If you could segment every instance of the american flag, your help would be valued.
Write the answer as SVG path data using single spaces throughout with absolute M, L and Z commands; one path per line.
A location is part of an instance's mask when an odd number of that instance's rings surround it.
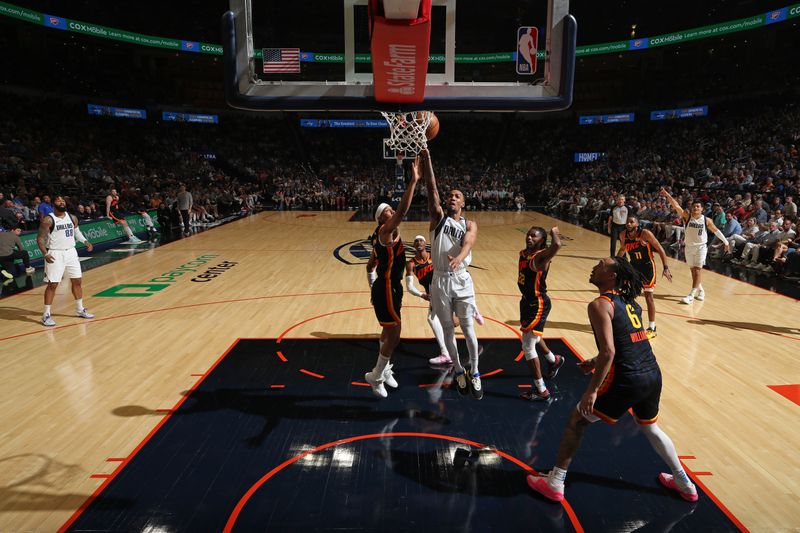
M 300 52 L 299 48 L 263 48 L 263 73 L 300 73 Z

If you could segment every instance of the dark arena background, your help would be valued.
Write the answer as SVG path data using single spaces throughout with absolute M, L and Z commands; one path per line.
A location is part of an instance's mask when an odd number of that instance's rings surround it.
M 372 74 L 382 28 L 365 0 L 154 2 L 16 0 L 0 4 L 0 391 L 0 531 L 617 531 L 794 531 L 800 529 L 800 358 L 800 255 L 797 251 L 800 5 L 783 2 L 615 2 L 601 7 L 584 0 L 421 1 L 431 5 L 427 49 L 414 58 L 414 77 L 427 73 L 423 103 L 379 102 L 380 73 Z M 397 151 L 380 110 L 436 112 L 439 134 L 427 141 L 442 206 L 450 189 L 463 191 L 465 219 L 479 227 L 469 267 L 475 290 L 474 328 L 455 326 L 458 351 L 466 364 L 470 331 L 477 335 L 483 399 L 457 391 L 455 365 L 430 362 L 442 354 L 430 325 L 430 303 L 402 286 L 401 331 L 390 367 L 399 385 L 378 398 L 366 376 L 376 365 L 382 331 L 373 306 L 377 297 L 396 304 L 398 294 L 371 289 L 366 274 L 369 259 L 378 253 L 376 207 L 385 202 L 398 210 L 412 175 L 413 150 Z M 637 298 L 643 317 L 630 317 L 657 358 L 663 380 L 657 425 L 670 437 L 699 498 L 691 503 L 658 481 L 669 470 L 632 414 L 590 425 L 568 471 L 563 502 L 555 503 L 530 489 L 525 478 L 552 470 L 565 429 L 592 379 L 578 366 L 600 350 L 586 308 L 599 294 L 589 274 L 621 244 L 612 240 L 615 206 L 625 207 L 653 237 L 648 246 L 655 267 L 654 326 L 644 294 Z M 541 227 L 554 251 L 545 283 L 552 306 L 542 338 L 564 364 L 546 383 L 548 399 L 530 400 L 537 387 L 524 355 L 518 267 L 530 228 Z M 404 246 L 391 261 L 434 254 L 428 184 L 422 178 L 398 230 Z M 52 222 L 62 205 L 80 226 L 76 260 L 83 277 L 56 283 Z M 691 269 L 695 228 L 684 224 L 666 192 L 687 212 L 698 202 L 709 252 L 701 269 Z M 570 14 L 576 21 L 575 53 L 569 56 Z M 374 0 L 380 11 L 410 0 Z M 544 298 L 543 278 L 536 277 L 536 297 Z M 543 371 L 553 368 L 537 345 Z M 730 242 L 728 250 L 708 221 Z

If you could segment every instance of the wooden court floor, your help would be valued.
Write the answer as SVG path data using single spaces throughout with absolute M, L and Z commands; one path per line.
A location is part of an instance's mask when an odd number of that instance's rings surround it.
M 348 221 L 352 213 L 269 212 L 241 220 L 86 272 L 84 277 L 85 305 L 98 317 L 89 322 L 75 317 L 67 282 L 60 287 L 53 309 L 58 327 L 47 329 L 40 325 L 43 288 L 0 300 L 0 531 L 50 531 L 58 529 L 141 443 L 178 401 L 238 338 L 297 338 L 374 337 L 379 331 L 370 307 L 365 272 L 358 242 L 373 232 L 373 223 Z M 800 302 L 708 271 L 704 273 L 705 300 L 686 307 L 677 300 L 688 292 L 690 275 L 684 263 L 670 260 L 674 283 L 660 278 L 656 291 L 659 335 L 652 343 L 665 378 L 660 424 L 672 436 L 685 463 L 744 527 L 756 532 L 800 529 L 800 356 Z M 478 329 L 479 336 L 515 338 L 518 323 L 517 256 L 530 225 L 560 226 L 566 244 L 552 266 L 547 284 L 554 304 L 544 336 L 563 337 L 584 357 L 593 357 L 595 348 L 585 308 L 595 293 L 587 278 L 594 263 L 608 252 L 608 238 L 535 213 L 476 213 L 480 231 L 471 269 L 486 325 Z M 406 294 L 403 316 L 404 337 L 429 337 L 423 301 Z M 427 234 L 427 222 L 405 222 L 400 231 L 408 242 L 418 233 Z

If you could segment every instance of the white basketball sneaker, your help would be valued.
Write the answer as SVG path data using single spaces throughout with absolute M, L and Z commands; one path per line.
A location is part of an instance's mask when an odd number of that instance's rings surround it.
M 396 388 L 399 386 L 398 383 L 394 377 L 394 374 L 392 370 L 392 364 L 387 364 L 387 365 L 383 373 L 384 384 L 392 388 Z
M 90 319 L 94 318 L 96 316 L 92 314 L 85 308 L 80 310 L 76 311 L 76 316 L 83 318 Z
M 705 293 L 703 288 L 701 287 L 698 292 L 696 297 L 695 298 L 699 301 L 703 301 L 705 297 Z
M 365 374 L 365 381 L 369 384 L 372 389 L 373 393 L 377 396 L 381 398 L 386 398 L 388 394 L 384 385 L 384 378 L 382 374 L 379 376 L 374 375 L 373 370 Z

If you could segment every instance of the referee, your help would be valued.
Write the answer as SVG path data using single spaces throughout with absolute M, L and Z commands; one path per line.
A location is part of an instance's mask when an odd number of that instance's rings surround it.
M 615 247 L 621 233 L 625 231 L 628 214 L 628 209 L 625 203 L 626 198 L 623 194 L 616 197 L 616 205 L 612 208 L 611 213 L 608 218 L 607 224 L 608 232 L 611 236 L 610 247 L 611 257 L 615 257 Z

